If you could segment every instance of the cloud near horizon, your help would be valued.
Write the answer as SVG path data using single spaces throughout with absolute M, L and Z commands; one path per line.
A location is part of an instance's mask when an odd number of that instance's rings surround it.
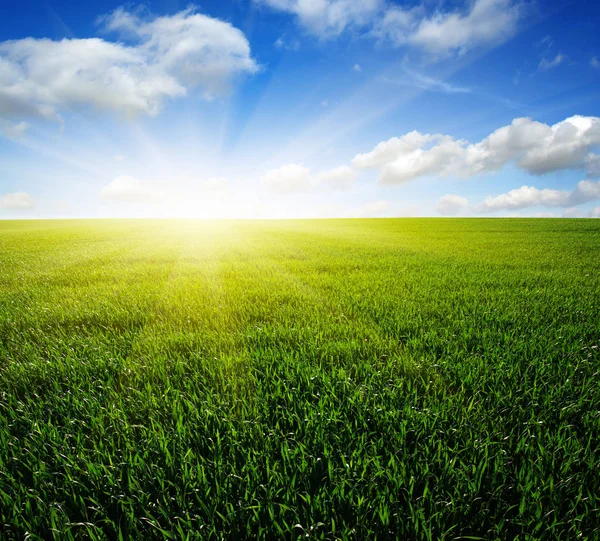
M 430 176 L 466 178 L 498 170 L 512 162 L 530 174 L 537 175 L 568 169 L 586 169 L 591 173 L 598 167 L 599 156 L 591 152 L 600 145 L 600 118 L 575 115 L 551 126 L 528 118 L 517 118 L 508 126 L 500 128 L 478 143 L 473 143 L 441 134 L 422 134 L 416 131 L 381 142 L 369 152 L 356 155 L 351 164 L 356 169 L 379 169 L 381 184 L 397 184 L 409 182 L 422 177 Z
M 470 205 L 467 198 L 452 194 L 445 195 L 437 202 L 436 211 L 442 215 L 455 215 L 468 210 L 473 213 L 491 213 L 499 211 L 510 211 L 539 206 L 549 208 L 562 208 L 573 211 L 575 207 L 593 201 L 600 200 L 600 181 L 581 180 L 572 191 L 565 190 L 543 189 L 525 185 L 521 187 L 499 195 L 486 197 L 481 203 Z
M 440 215 L 447 216 L 455 216 L 468 207 L 468 202 L 467 198 L 451 194 L 446 194 L 440 198 L 436 205 L 435 209 Z
M 16 192 L 14 193 L 10 193 L 0 197 L 0 209 L 15 210 L 22 210 L 33 209 L 35 206 L 35 202 L 31 195 L 25 192 Z
M 226 22 L 196 13 L 191 7 L 172 16 L 143 19 L 137 14 L 120 8 L 101 20 L 104 30 L 126 34 L 132 45 L 95 38 L 54 40 L 29 38 L 0 42 L 0 119 L 38 118 L 59 120 L 61 112 L 84 106 L 91 106 L 99 110 L 119 111 L 129 115 L 142 114 L 157 115 L 165 99 L 185 96 L 190 89 L 200 88 L 203 96 L 208 99 L 227 94 L 232 80 L 237 75 L 254 73 L 260 68 L 251 56 L 250 45 L 243 32 Z
M 348 166 L 341 166 L 314 174 L 312 173 L 311 169 L 302 165 L 292 163 L 267 171 L 261 179 L 263 185 L 273 192 L 283 194 L 290 193 L 307 192 L 314 189 L 323 188 L 337 190 L 342 190 L 350 188 L 356 180 L 358 173 L 352 168 Z
M 142 202 L 149 202 L 158 201 L 162 194 L 160 191 L 156 190 L 149 186 L 144 182 L 130 175 L 122 175 L 114 179 L 108 184 L 102 188 L 101 195 L 103 199 L 111 201 Z

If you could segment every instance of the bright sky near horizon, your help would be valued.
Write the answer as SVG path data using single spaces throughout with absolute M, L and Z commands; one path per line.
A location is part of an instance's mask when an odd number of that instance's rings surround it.
M 252 218 L 394 216 L 600 216 L 600 2 L 589 0 L 208 0 L 191 5 L 184 0 L 152 0 L 138 5 L 114 0 L 79 2 L 72 0 L 0 0 L 0 218 L 87 217 L 149 217 Z

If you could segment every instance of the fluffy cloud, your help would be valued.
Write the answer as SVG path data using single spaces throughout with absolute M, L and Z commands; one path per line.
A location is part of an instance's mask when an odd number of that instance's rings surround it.
M 523 11 L 521 4 L 512 0 L 476 0 L 471 2 L 467 10 L 442 12 L 438 10 L 429 16 L 422 16 L 420 7 L 409 10 L 398 7 L 390 7 L 375 32 L 396 44 L 410 44 L 418 46 L 436 55 L 444 55 L 451 52 L 463 53 L 477 46 L 489 44 L 498 44 L 510 38 L 515 32 Z
M 567 209 L 563 212 L 562 217 L 567 218 L 600 218 L 600 207 L 597 207 L 587 212 L 583 212 L 576 207 Z
M 386 213 L 389 209 L 390 205 L 389 201 L 385 200 L 379 200 L 373 202 L 367 203 L 364 205 L 359 214 L 360 217 L 379 217 Z
M 311 173 L 309 168 L 296 164 L 288 164 L 276 169 L 268 170 L 262 178 L 262 183 L 269 189 L 274 192 L 281 193 L 289 193 L 305 191 L 309 190 L 311 186 Z
M 600 177 L 600 155 L 590 154 L 585 158 L 585 168 L 587 169 L 589 176 Z
M 424 5 L 408 9 L 384 0 L 255 0 L 256 3 L 266 5 L 274 9 L 295 15 L 302 26 L 312 33 L 324 38 L 340 35 L 346 28 L 361 28 L 374 37 L 388 41 L 395 45 L 409 45 L 418 47 L 436 55 L 444 55 L 454 52 L 462 53 L 476 46 L 501 43 L 514 34 L 523 12 L 522 4 L 515 0 L 474 0 L 466 3 L 465 9 L 443 10 L 439 8 L 432 12 L 427 12 Z
M 352 162 L 354 168 L 380 168 L 383 184 L 394 184 L 406 182 L 428 175 L 459 177 L 465 178 L 497 170 L 513 160 L 523 170 L 536 175 L 566 169 L 590 169 L 598 164 L 598 155 L 589 152 L 600 145 L 600 118 L 592 117 L 574 116 L 551 126 L 525 118 L 515 119 L 511 125 L 500 128 L 478 143 L 471 144 L 463 140 L 458 140 L 447 135 L 412 132 L 400 138 L 394 138 L 378 144 L 371 152 L 357 155 Z
M 480 204 L 474 207 L 475 211 L 487 213 L 502 210 L 513 210 L 536 206 L 569 208 L 588 202 L 600 199 L 600 181 L 583 180 L 578 183 L 575 189 L 571 191 L 548 189 L 543 189 L 527 186 L 522 187 L 497 196 L 489 196 Z
M 259 4 L 263 4 L 277 10 L 295 15 L 302 26 L 312 33 L 322 37 L 328 37 L 340 35 L 347 27 L 361 27 L 371 24 L 373 19 L 384 6 L 384 0 L 258 0 L 254 1 Z
M 157 115 L 164 99 L 184 96 L 189 89 L 200 88 L 206 98 L 226 94 L 232 78 L 238 74 L 253 73 L 259 69 L 250 54 L 250 47 L 243 33 L 228 23 L 196 13 L 189 9 L 172 16 L 161 17 L 145 21 L 121 8 L 103 20 L 106 30 L 126 32 L 132 45 L 126 45 L 97 38 L 52 40 L 28 38 L 0 43 L 0 118 L 38 117 L 57 120 L 61 111 L 88 104 L 98 109 L 122 111 L 128 114 L 143 114 Z
M 410 154 L 420 149 L 433 142 L 437 142 L 444 138 L 444 136 L 438 135 L 422 134 L 416 131 L 413 131 L 399 138 L 395 137 L 380 143 L 369 153 L 359 154 L 352 160 L 352 166 L 356 168 L 372 168 L 382 166 L 394 161 L 400 156 Z
M 103 187 L 101 194 L 103 199 L 115 201 L 146 202 L 154 201 L 160 198 L 160 192 L 153 189 L 138 179 L 132 176 L 125 175 L 117 177 L 108 184 Z
M 576 208 L 580 205 L 600 199 L 600 181 L 581 180 L 573 190 L 538 189 L 532 186 L 524 186 L 499 195 L 486 197 L 482 203 L 470 205 L 467 199 L 461 196 L 448 194 L 440 198 L 436 206 L 436 211 L 443 215 L 453 215 L 467 208 L 475 213 L 490 213 L 500 211 L 512 211 L 539 206 L 550 208 L 564 208 L 566 216 L 578 212 L 583 216 Z M 595 211 L 591 213 L 592 217 Z
M 23 192 L 17 192 L 4 195 L 5 196 L 0 197 L 0 209 L 19 210 L 23 210 L 30 209 L 35 207 L 35 203 L 31 195 L 27 193 Z
M 447 194 L 440 198 L 435 208 L 436 212 L 444 216 L 455 216 L 463 210 L 468 207 L 468 200 L 465 198 L 457 195 Z
M 316 184 L 328 187 L 334 189 L 346 189 L 352 186 L 356 180 L 358 174 L 355 170 L 348 166 L 340 166 L 330 170 L 324 171 L 316 175 Z
M 315 174 L 308 168 L 302 165 L 296 164 L 288 164 L 278 168 L 267 171 L 262 178 L 262 183 L 270 190 L 277 193 L 286 193 L 305 192 L 320 187 L 334 189 L 345 189 L 350 187 L 355 181 L 357 177 L 357 172 L 349 166 L 342 166 Z

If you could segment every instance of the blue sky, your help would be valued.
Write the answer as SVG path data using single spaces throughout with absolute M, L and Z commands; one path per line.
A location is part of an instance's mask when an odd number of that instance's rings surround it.
M 600 5 L 595 1 L 529 0 L 241 0 L 189 3 L 173 0 L 137 3 L 24 0 L 4 5 L 0 22 L 0 218 L 168 216 L 209 218 L 232 217 L 477 216 L 600 216 Z

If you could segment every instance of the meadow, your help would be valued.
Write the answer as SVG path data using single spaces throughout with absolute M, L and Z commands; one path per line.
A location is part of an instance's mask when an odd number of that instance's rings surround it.
M 504 219 L 376 219 L 288 221 L 0 221 L 0 539 L 404 539 L 408 540 L 507 539 L 600 539 L 600 220 Z

